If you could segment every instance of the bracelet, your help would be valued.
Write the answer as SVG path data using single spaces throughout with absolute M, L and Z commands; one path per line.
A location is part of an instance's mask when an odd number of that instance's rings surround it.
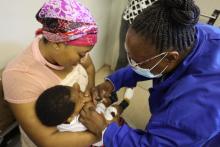
M 119 101 L 118 100 L 118 99 L 117 95 L 114 91 L 109 98 L 110 98 L 112 104 L 115 102 Z

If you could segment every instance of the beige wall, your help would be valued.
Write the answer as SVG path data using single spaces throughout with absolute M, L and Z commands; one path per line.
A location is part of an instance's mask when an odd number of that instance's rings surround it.
M 209 0 L 211 1 L 203 0 L 195 0 L 196 4 L 200 7 L 201 13 L 202 14 L 209 15 L 210 17 L 213 12 L 215 8 L 216 9 L 220 10 L 220 0 Z M 202 17 L 200 17 L 200 20 L 203 22 L 207 22 L 208 20 L 208 18 Z M 220 21 L 218 24 L 216 21 L 215 25 L 220 26 Z
M 119 32 L 121 20 L 121 16 L 127 4 L 127 0 L 112 0 L 112 2 L 109 19 L 109 23 L 107 27 L 108 27 L 108 32 L 106 45 L 107 49 L 105 61 L 106 64 L 111 65 L 111 68 L 114 69 L 119 53 Z
M 210 1 L 206 0 L 195 0 L 196 4 L 200 7 L 202 13 L 206 14 L 211 15 L 214 9 L 220 9 L 220 0 L 208 0 Z
M 99 28 L 98 33 L 98 42 L 92 51 L 92 58 L 94 62 L 95 66 L 97 70 L 101 68 L 105 63 L 105 59 L 107 54 L 106 52 L 107 52 L 106 44 L 109 31 L 107 25 L 108 27 L 109 20 L 110 22 L 109 18 L 112 2 L 113 0 L 79 0 L 82 4 L 86 5 L 91 11 L 97 22 Z

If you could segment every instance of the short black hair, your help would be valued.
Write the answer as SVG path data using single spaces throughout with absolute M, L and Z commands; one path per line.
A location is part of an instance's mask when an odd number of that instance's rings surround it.
M 42 123 L 43 124 L 47 126 L 55 126 L 65 122 L 71 115 L 74 111 L 75 104 L 71 99 L 71 91 L 70 87 L 66 86 L 59 85 L 49 88 L 42 93 L 38 98 L 35 107 L 37 116 Z
M 131 26 L 132 30 L 133 29 L 147 39 L 151 39 L 156 46 L 157 52 L 163 52 L 169 49 L 174 49 L 181 52 L 193 47 L 196 37 L 195 39 L 196 34 L 195 25 L 198 21 L 200 13 L 199 8 L 195 4 L 193 0 L 159 0 L 150 6 L 143 10 L 141 14 L 136 17 Z

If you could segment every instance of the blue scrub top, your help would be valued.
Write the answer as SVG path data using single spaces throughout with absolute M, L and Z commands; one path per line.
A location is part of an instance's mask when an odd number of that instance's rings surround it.
M 146 128 L 145 131 L 133 129 L 127 125 L 119 126 L 115 123 L 109 125 L 104 134 L 104 143 L 106 147 L 149 147 L 147 146 L 156 147 L 170 147 L 174 146 L 193 147 L 207 146 L 216 147 L 220 146 L 220 141 L 218 135 L 220 136 L 220 29 L 204 24 L 198 24 L 196 27 L 196 42 L 192 51 L 175 70 L 169 76 L 153 80 L 153 87 L 149 89 L 150 95 L 149 99 L 150 109 L 152 115 Z M 138 81 L 148 80 L 148 79 L 137 74 L 128 66 L 117 71 L 108 77 L 106 78 L 113 83 L 116 91 L 122 87 L 134 87 Z

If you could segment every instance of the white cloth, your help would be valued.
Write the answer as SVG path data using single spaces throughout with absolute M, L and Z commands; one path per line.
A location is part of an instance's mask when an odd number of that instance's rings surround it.
M 57 129 L 61 132 L 66 132 L 64 131 L 73 132 L 79 132 L 87 130 L 87 128 L 80 122 L 79 122 L 78 118 L 79 120 L 79 115 L 77 116 L 68 124 L 61 124 L 57 126 Z M 95 146 L 101 146 L 103 145 L 103 141 L 102 140 L 98 142 L 93 144 Z
M 156 1 L 158 0 L 128 0 L 128 4 L 124 12 L 123 16 L 124 20 L 128 20 L 130 24 L 131 24 L 133 20 L 134 20 L 136 16 L 140 14 L 143 10 L 144 9 L 151 5 Z
M 68 124 L 61 124 L 57 126 L 57 129 L 61 132 L 69 131 L 70 132 L 79 132 L 87 130 L 87 128 L 80 122 L 79 122 L 78 118 L 79 120 L 79 115 L 77 116 Z

